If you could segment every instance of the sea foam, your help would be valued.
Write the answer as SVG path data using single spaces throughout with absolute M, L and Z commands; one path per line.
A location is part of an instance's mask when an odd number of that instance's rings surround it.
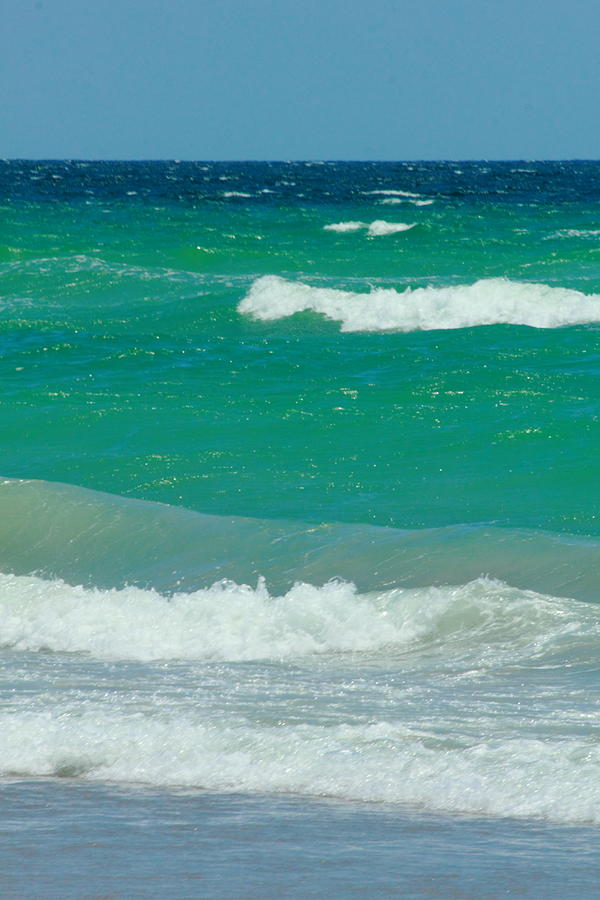
M 346 221 L 330 224 L 323 226 L 324 230 L 341 233 L 354 232 L 364 229 L 366 229 L 368 236 L 372 237 L 398 233 L 407 231 L 414 227 L 416 223 L 393 223 L 382 220 L 375 220 L 369 224 L 359 221 Z
M 500 582 L 482 578 L 461 586 L 389 590 L 360 594 L 353 584 L 335 580 L 319 586 L 299 582 L 283 595 L 271 596 L 262 578 L 255 588 L 224 580 L 207 589 L 166 597 L 153 590 L 134 588 L 96 590 L 31 576 L 0 575 L 0 646 L 25 651 L 81 652 L 101 659 L 153 660 L 157 659 L 238 660 L 276 659 L 344 652 L 389 652 L 391 648 L 413 649 L 437 644 L 446 657 L 466 658 L 473 666 L 541 657 L 567 638 L 572 643 L 571 656 L 577 658 L 579 637 L 600 636 L 600 629 L 586 603 L 515 589 Z
M 414 228 L 416 223 L 398 223 L 388 222 L 384 220 L 375 220 L 369 225 L 368 232 L 368 236 L 379 236 L 404 232 Z
M 584 738 L 516 738 L 501 734 L 494 738 L 478 735 L 462 740 L 444 739 L 426 727 L 390 720 L 318 723 L 253 720 L 226 712 L 209 719 L 203 707 L 172 709 L 158 698 L 140 708 L 130 708 L 115 696 L 111 704 L 73 698 L 57 703 L 49 699 L 44 709 L 24 706 L 0 711 L 0 773 L 11 776 L 76 777 L 99 781 L 199 788 L 222 792 L 277 793 L 332 797 L 355 801 L 405 803 L 435 810 L 506 816 L 537 817 L 566 822 L 600 822 L 600 745 Z
M 344 221 L 342 222 L 329 224 L 324 226 L 324 230 L 337 232 L 339 233 L 354 232 L 368 227 L 367 224 L 360 221 Z
M 431 205 L 435 202 L 434 199 L 417 199 L 397 197 L 386 197 L 378 201 L 380 204 L 387 205 L 401 205 L 407 203 L 417 206 L 427 206 Z
M 89 590 L 31 576 L 0 577 L 0 644 L 22 652 L 72 652 L 126 663 L 87 670 L 91 679 L 109 678 L 92 690 L 81 681 L 82 666 L 69 661 L 69 689 L 32 691 L 27 697 L 7 694 L 0 715 L 0 772 L 3 776 L 84 778 L 88 780 L 199 788 L 217 791 L 289 793 L 361 801 L 415 804 L 428 809 L 491 815 L 542 817 L 565 822 L 600 821 L 600 748 L 583 726 L 565 738 L 560 723 L 572 713 L 560 703 L 549 725 L 535 711 L 519 707 L 517 728 L 503 687 L 493 694 L 494 674 L 523 666 L 553 671 L 558 661 L 595 666 L 600 629 L 593 605 L 522 591 L 485 578 L 454 587 L 383 591 L 360 595 L 350 583 L 298 584 L 283 596 L 271 596 L 262 582 L 255 588 L 222 581 L 208 590 L 167 597 L 141 589 Z M 344 664 L 339 652 L 351 653 L 352 681 L 345 686 L 349 707 L 336 695 L 313 696 L 313 677 L 322 684 Z M 477 727 L 454 712 L 458 685 L 475 674 L 485 679 L 485 690 L 471 701 L 477 711 Z M 376 680 L 378 704 L 368 698 L 369 681 L 357 658 L 367 652 L 367 667 L 402 662 L 403 677 L 390 686 Z M 169 659 L 220 663 L 201 670 L 165 663 Z M 131 667 L 129 660 L 162 660 L 159 666 Z M 187 680 L 164 683 L 165 671 L 180 679 L 188 671 Z M 63 678 L 56 663 L 49 659 L 48 670 Z M 289 705 L 290 676 L 296 703 Z M 468 704 L 471 693 L 468 683 L 462 694 Z M 256 704 L 254 690 L 265 699 Z
M 271 275 L 258 278 L 238 306 L 239 312 L 264 321 L 276 320 L 304 311 L 313 311 L 341 324 L 341 331 L 407 331 L 462 328 L 503 323 L 525 325 L 538 328 L 552 328 L 600 321 L 600 295 L 585 295 L 576 290 L 535 283 L 515 282 L 504 278 L 484 279 L 469 285 L 457 285 L 442 287 L 407 288 L 403 291 L 387 288 L 374 288 L 369 294 L 317 287 Z

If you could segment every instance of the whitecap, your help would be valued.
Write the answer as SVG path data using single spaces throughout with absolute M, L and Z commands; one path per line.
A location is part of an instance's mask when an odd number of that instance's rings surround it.
M 368 236 L 381 236 L 399 233 L 407 231 L 415 227 L 415 223 L 398 223 L 388 222 L 384 220 L 375 220 L 369 225 L 368 232 Z
M 588 604 L 514 588 L 494 579 L 480 578 L 464 585 L 415 588 L 399 588 L 362 593 L 351 583 L 334 579 L 320 586 L 299 581 L 283 594 L 271 595 L 262 577 L 255 588 L 224 579 L 208 588 L 166 596 L 156 591 L 129 586 L 121 589 L 97 589 L 71 585 L 59 579 L 0 574 L 0 646 L 25 651 L 79 652 L 101 659 L 153 660 L 164 659 L 224 660 L 229 661 L 290 658 L 342 652 L 375 652 L 397 647 L 407 649 L 438 642 L 447 660 L 456 655 L 474 665 L 522 659 L 524 652 L 529 660 L 554 649 L 567 635 L 571 640 L 600 638 L 600 626 Z
M 332 231 L 339 233 L 347 233 L 354 232 L 365 229 L 370 237 L 379 236 L 407 231 L 414 227 L 415 223 L 408 224 L 404 223 L 393 223 L 382 220 L 376 220 L 370 223 L 358 221 L 346 221 L 330 224 L 323 226 L 323 230 Z
M 398 291 L 392 288 L 374 288 L 367 294 L 331 288 L 314 287 L 272 275 L 258 278 L 238 306 L 239 312 L 264 321 L 275 320 L 303 311 L 313 311 L 341 324 L 341 331 L 406 331 L 462 328 L 503 323 L 525 325 L 540 328 L 552 328 L 600 321 L 600 295 L 586 295 L 576 290 L 535 283 L 516 282 L 503 278 L 483 279 L 469 285 L 431 286 Z
M 435 202 L 434 199 L 418 199 L 406 197 L 386 197 L 377 201 L 382 205 L 401 205 L 407 203 L 417 206 L 427 206 L 431 205 Z
M 409 198 L 419 198 L 421 195 L 417 193 L 403 190 L 391 189 L 376 189 L 378 190 L 365 191 L 364 194 L 377 195 L 385 195 L 402 197 Z
M 324 230 L 328 231 L 332 231 L 340 233 L 352 232 L 357 231 L 363 228 L 367 228 L 369 224 L 358 221 L 344 221 L 342 222 L 330 224 L 323 226 Z

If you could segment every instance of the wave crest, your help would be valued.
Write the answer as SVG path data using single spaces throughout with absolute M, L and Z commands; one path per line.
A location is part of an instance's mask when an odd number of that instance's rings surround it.
M 482 578 L 462 586 L 401 589 L 360 594 L 353 584 L 334 580 L 320 587 L 298 582 L 282 596 L 270 596 L 263 578 L 255 588 L 223 580 L 206 589 L 166 597 L 155 591 L 132 587 L 102 590 L 71 586 L 60 580 L 47 581 L 34 576 L 0 575 L 0 646 L 26 651 L 83 652 L 98 658 L 147 660 L 168 659 L 229 660 L 279 659 L 326 653 L 404 651 L 440 646 L 445 654 L 458 655 L 474 665 L 541 656 L 555 651 L 557 642 L 568 640 L 577 656 L 579 635 L 597 644 L 600 630 L 585 604 L 512 588 L 500 582 Z
M 339 323 L 343 332 L 409 331 L 443 329 L 454 329 L 497 324 L 525 325 L 538 328 L 553 328 L 600 321 L 600 295 L 586 295 L 576 290 L 533 283 L 514 282 L 504 278 L 484 279 L 471 284 L 442 287 L 408 288 L 401 292 L 391 288 L 374 288 L 367 294 L 331 288 L 319 288 L 273 275 L 258 277 L 238 307 L 238 311 L 259 320 L 273 321 L 304 311 L 313 311 Z
M 369 237 L 380 236 L 404 232 L 414 228 L 416 223 L 400 223 L 388 222 L 384 220 L 375 220 L 369 224 L 361 221 L 344 221 L 323 226 L 323 230 L 341 233 L 345 233 L 358 231 L 365 228 Z

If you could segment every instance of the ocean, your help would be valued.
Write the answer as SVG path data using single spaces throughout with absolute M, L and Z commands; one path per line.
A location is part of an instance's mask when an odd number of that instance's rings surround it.
M 596 162 L 106 162 L 0 161 L 0 655 L 0 894 L 12 898 L 261 898 L 282 897 L 596 898 L 600 867 L 600 709 L 598 701 L 600 634 L 600 163 Z

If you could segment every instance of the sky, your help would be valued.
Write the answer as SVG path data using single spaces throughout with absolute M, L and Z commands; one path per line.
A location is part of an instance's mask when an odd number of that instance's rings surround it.
M 594 159 L 600 156 L 600 3 L 596 0 L 217 0 L 0 0 L 0 158 L 25 158 L 245 160 L 323 159 L 386 160 L 444 159 Z

